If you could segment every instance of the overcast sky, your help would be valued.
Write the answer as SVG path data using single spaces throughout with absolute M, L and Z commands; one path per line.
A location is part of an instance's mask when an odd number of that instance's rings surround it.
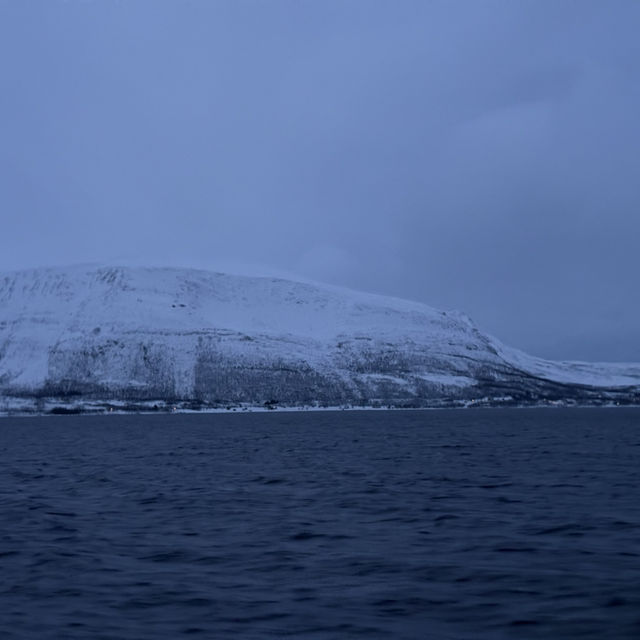
M 347 0 L 40 0 L 0 0 L 0 269 L 94 261 L 189 266 L 260 273 L 281 272 L 466 311 L 485 330 L 512 345 L 543 357 L 640 362 L 640 1 Z

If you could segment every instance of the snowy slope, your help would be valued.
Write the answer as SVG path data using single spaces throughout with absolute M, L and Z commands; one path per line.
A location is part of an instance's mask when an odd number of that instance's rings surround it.
M 544 399 L 616 397 L 634 395 L 640 385 L 640 365 L 593 365 L 585 363 L 555 363 L 527 356 L 478 331 L 465 315 L 438 311 L 423 304 L 331 287 L 272 278 L 236 276 L 195 270 L 81 266 L 30 270 L 0 274 L 0 396 L 41 396 L 142 399 L 165 398 L 211 403 L 276 401 L 291 404 L 311 402 L 338 403 L 381 401 L 396 404 L 430 405 L 437 401 L 509 396 L 523 402 Z

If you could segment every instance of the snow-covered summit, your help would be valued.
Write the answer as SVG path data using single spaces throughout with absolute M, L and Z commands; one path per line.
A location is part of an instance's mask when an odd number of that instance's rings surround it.
M 640 384 L 640 366 L 550 362 L 525 355 L 480 332 L 464 314 L 440 311 L 419 303 L 327 286 L 268 277 L 247 277 L 187 269 L 78 266 L 27 270 L 0 274 L 0 396 L 75 396 L 110 399 L 167 398 L 211 403 L 276 401 L 292 404 L 316 401 L 337 404 L 350 402 L 428 405 L 443 400 L 470 400 L 487 397 L 510 397 L 520 401 L 633 393 Z
M 238 276 L 191 269 L 104 267 L 72 267 L 29 270 L 0 275 L 0 301 L 4 313 L 27 312 L 44 313 L 62 318 L 71 311 L 83 327 L 89 322 L 110 324 L 115 318 L 120 326 L 181 330 L 197 328 L 211 328 L 280 334 L 291 334 L 316 338 L 331 338 L 346 330 L 374 327 L 378 330 L 393 330 L 400 319 L 403 329 L 418 329 L 426 321 L 433 325 L 432 331 L 447 330 L 455 323 L 443 313 L 419 303 L 352 291 L 327 285 L 314 285 L 275 278 Z

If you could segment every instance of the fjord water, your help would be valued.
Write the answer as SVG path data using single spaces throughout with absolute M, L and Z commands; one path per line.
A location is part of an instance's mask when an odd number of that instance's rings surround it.
M 0 637 L 6 640 L 69 638 L 153 640 L 186 636 L 213 638 L 391 638 L 395 639 L 564 638 L 640 638 L 640 409 L 496 410 L 321 412 L 187 415 L 63 416 L 0 419 Z

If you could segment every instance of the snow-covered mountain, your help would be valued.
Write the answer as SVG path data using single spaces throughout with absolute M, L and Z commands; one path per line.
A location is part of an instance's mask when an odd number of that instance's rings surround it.
M 331 287 L 272 278 L 235 276 L 196 270 L 83 266 L 29 270 L 0 274 L 0 394 L 6 406 L 20 399 L 29 406 L 46 398 L 61 402 L 128 402 L 159 401 L 207 406 L 235 404 L 303 405 L 386 404 L 397 406 L 453 406 L 472 403 L 609 402 L 640 402 L 640 365 L 552 362 L 528 356 L 480 332 L 466 315 L 439 311 L 419 303 Z

